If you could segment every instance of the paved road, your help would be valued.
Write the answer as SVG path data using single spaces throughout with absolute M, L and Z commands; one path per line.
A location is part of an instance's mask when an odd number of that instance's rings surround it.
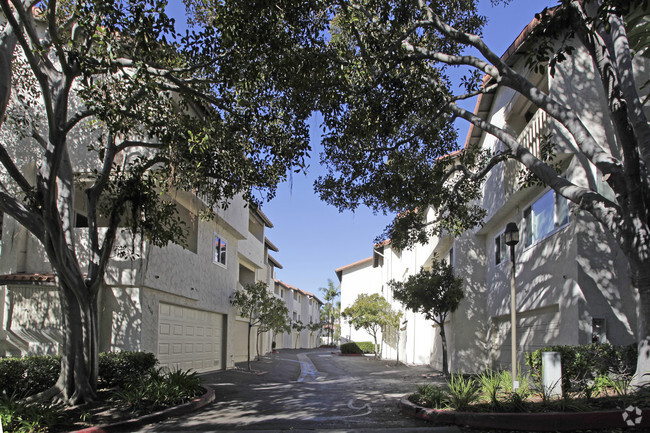
M 426 422 L 409 418 L 399 413 L 397 405 L 398 398 L 414 390 L 415 384 L 439 380 L 429 368 L 398 366 L 392 361 L 377 361 L 364 357 L 341 357 L 328 350 L 281 350 L 280 354 L 272 355 L 252 364 L 253 370 L 265 372 L 258 374 L 235 370 L 222 371 L 203 375 L 204 383 L 216 390 L 216 402 L 197 413 L 145 427 L 139 432 L 235 431 L 276 432 L 280 431 L 372 432 L 406 433 L 411 432 L 460 432 L 456 427 L 434 428 Z

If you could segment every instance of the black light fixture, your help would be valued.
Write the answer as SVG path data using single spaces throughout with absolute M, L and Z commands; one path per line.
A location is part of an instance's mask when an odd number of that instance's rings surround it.
M 505 227 L 504 236 L 505 244 L 512 247 L 519 243 L 519 230 L 517 225 L 513 222 L 509 222 Z

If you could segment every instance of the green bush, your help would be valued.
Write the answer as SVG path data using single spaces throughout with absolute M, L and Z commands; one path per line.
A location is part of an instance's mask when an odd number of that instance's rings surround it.
M 421 406 L 432 408 L 443 408 L 447 406 L 448 398 L 447 394 L 443 389 L 431 384 L 424 385 L 418 385 L 415 393 L 409 396 L 409 401 L 410 401 Z
M 116 387 L 121 387 L 141 377 L 148 377 L 154 369 L 158 362 L 154 354 L 145 352 L 135 352 L 123 351 L 121 352 L 104 352 L 99 354 L 99 381 L 102 386 L 108 388 Z
M 447 382 L 448 390 L 448 405 L 458 411 L 464 411 L 474 402 L 479 398 L 479 387 L 474 379 L 470 377 L 466 377 L 459 373 L 457 374 L 452 374 L 450 378 Z
M 360 349 L 361 349 L 364 354 L 372 354 L 376 353 L 375 347 L 374 343 L 367 341 L 363 341 L 365 342 L 358 342 L 356 343 Z
M 124 387 L 115 391 L 112 398 L 123 406 L 134 412 L 147 412 L 165 407 L 176 405 L 187 401 L 199 395 L 203 390 L 200 379 L 195 372 L 176 370 L 165 372 L 161 369 L 155 370 L 147 377 L 142 377 L 126 384 Z
M 0 396 L 0 422 L 5 432 L 25 433 L 42 432 L 49 431 L 62 419 L 60 406 L 49 404 L 33 403 L 27 404 L 20 400 L 17 394 L 8 394 L 4 390 Z
M 541 380 L 542 368 L 542 352 L 559 352 L 561 359 L 563 393 L 584 391 L 597 377 L 610 374 L 626 377 L 633 375 L 636 367 L 637 349 L 636 344 L 627 346 L 614 346 L 607 344 L 594 343 L 589 345 L 575 346 L 568 346 L 564 345 L 550 346 L 526 354 L 526 361 L 531 370 L 531 374 L 537 381 Z
M 61 356 L 39 355 L 35 355 L 22 358 L 4 358 L 0 359 L 0 389 L 6 391 L 7 395 L 15 395 L 23 397 L 39 393 L 46 390 L 55 384 L 59 376 Z
M 342 354 L 363 354 L 363 350 L 359 347 L 357 343 L 353 342 L 347 342 L 349 343 L 345 343 L 340 346 L 340 350 Z

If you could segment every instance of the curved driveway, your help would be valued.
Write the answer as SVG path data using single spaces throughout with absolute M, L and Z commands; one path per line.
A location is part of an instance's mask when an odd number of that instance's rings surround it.
M 304 350 L 284 350 L 251 364 L 257 374 L 239 370 L 220 371 L 203 375 L 204 383 L 214 388 L 216 393 L 216 401 L 200 411 L 186 416 L 143 427 L 139 432 L 202 431 L 316 431 L 323 430 L 345 432 L 372 431 L 411 432 L 420 431 L 459 432 L 455 427 L 435 428 L 425 422 L 409 418 L 399 413 L 397 402 L 399 397 L 413 391 L 418 384 L 439 380 L 429 367 L 407 367 L 403 365 L 395 365 L 394 361 L 378 361 L 365 357 L 343 357 L 324 349 Z

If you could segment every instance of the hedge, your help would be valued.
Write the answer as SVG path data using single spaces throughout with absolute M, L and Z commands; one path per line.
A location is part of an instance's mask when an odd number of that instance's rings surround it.
M 15 395 L 20 397 L 24 397 L 38 393 L 46 390 L 55 384 L 59 376 L 61 356 L 39 355 L 35 355 L 22 358 L 0 358 L 0 391 L 6 391 L 7 395 Z
M 5 392 L 10 396 L 26 397 L 46 390 L 54 385 L 59 377 L 61 357 L 48 355 L 34 355 L 21 358 L 0 358 L 0 392 Z M 120 386 L 130 381 L 135 377 L 140 377 L 154 368 L 158 361 L 152 353 L 136 352 L 106 352 L 99 355 L 99 385 L 105 387 L 111 387 Z
M 369 341 L 365 341 L 363 342 L 358 342 L 356 343 L 363 352 L 365 354 L 372 354 L 376 353 L 375 347 L 374 343 L 373 343 Z
M 610 375 L 630 377 L 635 373 L 638 349 L 636 344 L 625 346 L 615 346 L 608 344 L 594 343 L 588 345 L 574 346 L 562 345 L 548 346 L 526 354 L 526 363 L 531 369 L 532 376 L 541 380 L 542 368 L 542 352 L 558 352 L 561 358 L 562 378 L 562 387 L 564 393 L 583 390 L 587 383 L 602 375 Z
M 133 352 L 123 351 L 121 352 L 102 352 L 99 356 L 99 381 L 100 385 L 107 388 L 120 387 L 130 382 L 134 379 L 147 374 L 157 365 L 158 361 L 153 353 L 141 352 Z
M 359 347 L 357 343 L 353 342 L 347 342 L 349 343 L 345 343 L 340 346 L 340 350 L 342 354 L 359 354 L 359 355 L 363 354 L 363 350 Z

